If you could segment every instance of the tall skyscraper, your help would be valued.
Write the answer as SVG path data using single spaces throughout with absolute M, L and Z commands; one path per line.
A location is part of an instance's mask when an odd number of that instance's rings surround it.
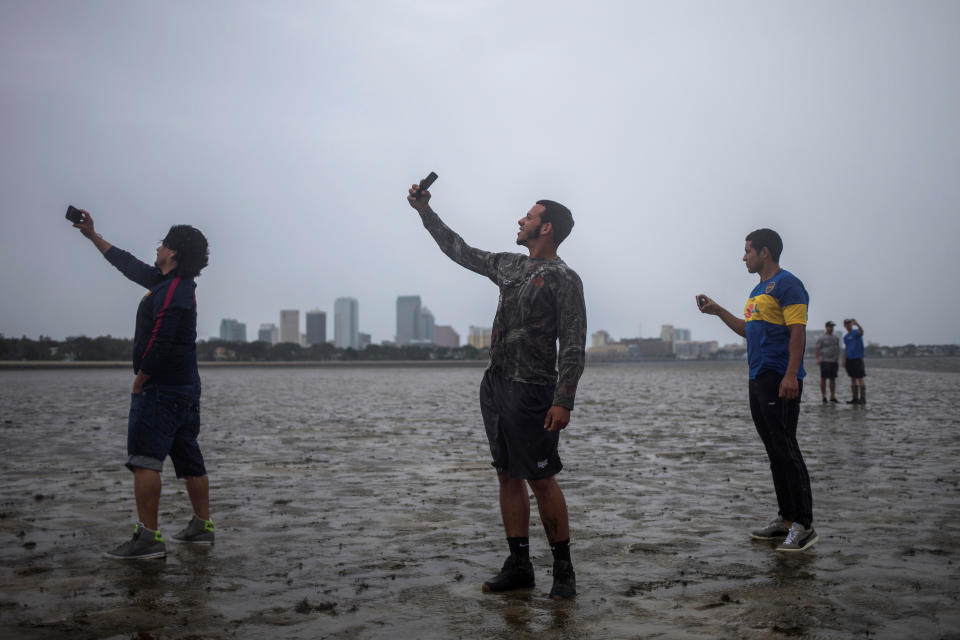
M 280 315 L 280 342 L 300 344 L 299 315 L 299 310 L 281 310 Z
M 234 342 L 246 342 L 246 325 L 234 319 L 222 319 L 220 327 L 220 339 L 225 341 Z
M 421 308 L 420 318 L 419 333 L 418 337 L 420 341 L 430 344 L 434 344 L 434 339 L 435 325 L 433 313 L 425 306 Z
M 359 349 L 358 310 L 358 301 L 351 297 L 336 298 L 334 312 L 334 342 L 336 347 Z
M 460 335 L 454 330 L 452 326 L 442 325 L 436 325 L 434 328 L 434 338 L 433 342 L 438 346 L 456 348 L 460 346 Z
M 306 345 L 309 346 L 317 344 L 322 344 L 326 342 L 326 312 L 318 310 L 313 310 L 306 313 Z
M 397 344 L 404 345 L 420 339 L 421 335 L 420 325 L 421 323 L 421 301 L 420 296 L 399 296 L 397 299 L 397 313 L 396 336 Z
M 272 345 L 277 343 L 279 339 L 279 332 L 277 326 L 272 323 L 264 323 L 266 324 L 261 324 L 258 333 L 258 340 L 261 341 L 266 342 Z

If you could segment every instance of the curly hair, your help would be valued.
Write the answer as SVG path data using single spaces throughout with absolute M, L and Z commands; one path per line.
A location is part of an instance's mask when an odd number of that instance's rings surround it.
M 201 270 L 207 266 L 209 254 L 207 241 L 204 235 L 197 229 L 189 225 L 174 225 L 170 229 L 162 244 L 176 253 L 177 273 L 184 277 L 194 278 L 200 275 Z

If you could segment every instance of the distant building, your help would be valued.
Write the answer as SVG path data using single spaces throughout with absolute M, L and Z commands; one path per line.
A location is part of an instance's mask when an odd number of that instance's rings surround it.
M 674 329 L 673 325 L 661 325 L 660 340 L 666 343 L 668 342 L 671 343 L 674 341 Z
M 677 358 L 682 360 L 693 359 L 708 359 L 719 350 L 717 341 L 677 341 L 673 343 L 673 351 Z
M 246 325 L 234 319 L 222 319 L 220 327 L 220 339 L 229 342 L 246 342 Z
M 433 342 L 438 346 L 453 348 L 456 348 L 460 346 L 460 335 L 454 330 L 452 326 L 442 325 L 435 325 L 433 335 Z
M 306 312 L 306 337 L 305 341 L 307 346 L 322 344 L 326 342 L 326 312 L 318 310 L 315 310 Z
M 281 310 L 280 315 L 280 330 L 279 341 L 283 343 L 291 343 L 300 344 L 299 315 L 299 310 Z
M 675 328 L 673 331 L 673 342 L 688 342 L 692 340 L 691 336 L 691 332 L 689 329 Z
M 469 326 L 468 343 L 478 349 L 489 348 L 491 344 L 491 328 L 487 327 L 483 327 Z
M 421 301 L 420 296 L 398 296 L 396 303 L 396 340 L 399 345 L 409 344 L 421 338 Z
M 261 324 L 258 333 L 258 340 L 272 344 L 277 344 L 279 340 L 279 331 L 277 326 L 271 323 L 264 323 L 266 324 Z
M 359 344 L 358 348 L 361 350 L 366 348 L 371 344 L 372 338 L 371 334 L 362 332 L 358 332 L 358 338 Z
M 425 343 L 430 344 L 434 343 L 435 325 L 434 317 L 431 311 L 426 307 L 421 307 L 420 319 L 418 336 L 419 340 Z
M 334 309 L 334 343 L 336 347 L 359 349 L 358 314 L 358 301 L 351 297 L 336 298 Z
M 628 353 L 631 357 L 640 358 L 664 358 L 672 356 L 672 343 L 668 343 L 660 339 L 655 338 L 645 339 L 640 338 L 628 342 Z
M 603 347 L 613 342 L 609 333 L 604 330 L 598 330 L 591 335 L 591 347 Z

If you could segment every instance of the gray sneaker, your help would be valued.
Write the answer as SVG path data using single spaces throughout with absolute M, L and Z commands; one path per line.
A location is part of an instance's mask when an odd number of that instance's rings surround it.
M 212 521 L 202 519 L 194 515 L 186 528 L 174 535 L 173 540 L 182 543 L 187 543 L 209 545 L 213 545 L 215 536 L 214 531 L 214 525 Z
M 753 530 L 749 533 L 751 538 L 761 540 L 769 540 L 787 537 L 789 531 L 789 527 L 785 523 L 782 518 L 776 516 L 769 524 L 762 528 Z
M 818 536 L 812 526 L 809 528 L 804 528 L 800 523 L 794 522 L 789 531 L 785 540 L 775 548 L 779 551 L 790 552 L 803 551 L 813 546 L 818 540 Z
M 106 557 L 117 559 L 141 559 L 162 558 L 166 557 L 165 544 L 163 538 L 159 531 L 151 532 L 137 522 L 132 539 L 105 553 Z

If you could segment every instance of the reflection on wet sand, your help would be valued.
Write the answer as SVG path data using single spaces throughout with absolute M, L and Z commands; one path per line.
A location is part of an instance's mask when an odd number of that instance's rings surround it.
M 129 474 L 123 467 L 126 371 L 0 371 L 0 431 L 5 452 L 0 490 L 0 635 L 21 638 L 110 638 L 141 632 L 171 638 L 573 638 L 956 637 L 960 626 L 956 540 L 960 539 L 960 442 L 954 408 L 960 399 L 959 375 L 887 368 L 871 371 L 871 406 L 820 405 L 811 384 L 802 407 L 799 439 L 811 471 L 816 525 L 822 541 L 809 553 L 787 555 L 745 534 L 775 511 L 767 462 L 746 411 L 745 371 L 741 362 L 588 367 L 572 423 L 562 437 L 563 484 L 570 510 L 580 597 L 568 603 L 549 600 L 550 554 L 537 521 L 532 522 L 531 548 L 538 587 L 506 596 L 481 594 L 479 584 L 498 570 L 505 553 L 492 470 L 476 402 L 481 369 L 206 369 L 202 444 L 208 456 L 218 537 L 213 549 L 168 543 L 167 560 L 126 563 L 103 559 L 102 552 L 130 535 L 134 518 Z M 168 537 L 190 518 L 188 500 L 169 469 L 161 505 L 161 525 Z

